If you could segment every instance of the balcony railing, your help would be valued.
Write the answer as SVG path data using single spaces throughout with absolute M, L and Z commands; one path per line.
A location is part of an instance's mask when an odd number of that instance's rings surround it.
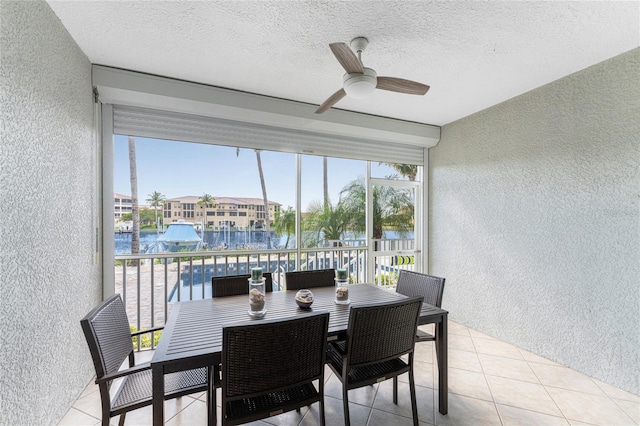
M 374 264 L 374 277 L 367 280 L 367 247 L 354 245 L 349 241 L 342 241 L 334 247 L 323 248 L 251 251 L 240 250 L 178 252 L 129 255 L 115 255 L 115 291 L 122 296 L 131 325 L 139 330 L 164 325 L 174 303 L 180 301 L 201 299 L 211 297 L 211 278 L 216 276 L 248 274 L 253 267 L 260 266 L 266 272 L 272 272 L 274 291 L 285 290 L 284 274 L 289 271 L 334 268 L 348 268 L 351 283 L 371 282 L 393 290 L 399 269 L 413 269 L 413 264 L 398 264 L 398 256 L 413 248 L 413 240 L 382 240 L 378 246 L 389 250 L 376 252 Z M 148 338 L 144 341 L 153 345 L 153 339 Z M 143 346 L 143 341 L 139 340 L 138 349 Z

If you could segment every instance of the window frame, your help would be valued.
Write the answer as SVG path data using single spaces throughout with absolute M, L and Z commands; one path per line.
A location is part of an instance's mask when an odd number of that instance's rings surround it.
M 102 206 L 103 210 L 102 219 L 102 258 L 103 280 L 103 293 L 105 297 L 112 295 L 115 291 L 115 273 L 113 268 L 114 260 L 114 225 L 113 156 L 114 129 L 113 124 L 113 104 L 102 104 Z M 416 230 L 414 234 L 416 249 L 416 267 L 425 270 L 428 265 L 428 245 L 423 243 L 429 240 L 424 216 L 428 203 L 428 193 L 427 184 L 428 148 L 422 148 L 422 161 L 413 163 L 421 166 L 422 172 L 417 176 L 416 205 L 420 199 L 420 206 L 416 206 Z M 301 156 L 305 153 L 295 153 L 296 167 L 296 219 L 297 259 L 301 259 L 301 229 L 300 225 L 301 209 Z M 366 159 L 367 169 L 365 180 L 367 191 L 367 216 L 371 217 L 370 187 L 371 183 L 371 162 L 378 159 Z M 371 245 L 371 225 L 368 218 L 366 234 L 367 245 Z M 372 263 L 373 252 L 370 247 L 369 254 L 370 258 L 368 264 Z M 328 157 L 346 158 L 335 154 Z M 221 143 L 213 145 L 229 146 Z M 167 211 L 166 207 L 163 211 L 163 216 Z M 145 135 L 132 135 L 145 137 Z M 382 179 L 372 178 L 377 181 Z

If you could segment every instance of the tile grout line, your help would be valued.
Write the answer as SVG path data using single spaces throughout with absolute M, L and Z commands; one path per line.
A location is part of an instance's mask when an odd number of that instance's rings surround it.
M 80 412 L 97 420 L 97 421 L 101 421 L 101 419 L 99 418 L 97 418 L 93 415 L 76 407 L 75 408 L 75 403 L 74 401 L 74 405 L 70 407 L 71 408 L 66 412 L 68 413 L 70 409 L 74 409 L 79 412 Z M 77 403 L 77 400 L 76 401 Z
M 188 398 L 192 400 L 192 401 L 185 406 L 185 407 L 178 411 L 172 416 L 168 418 L 165 419 L 165 423 L 169 421 L 177 416 L 197 401 L 203 402 L 196 398 L 190 397 L 190 395 L 186 395 L 182 398 Z M 217 414 L 217 406 L 216 408 L 216 416 Z M 163 403 L 164 405 L 164 400 Z M 206 401 L 205 404 L 206 406 Z
M 101 420 L 92 415 L 73 406 L 69 408 L 63 417 L 63 418 L 67 416 L 71 410 L 74 410 L 86 415 L 94 419 L 98 422 L 102 421 Z
M 497 407 L 497 404 L 490 385 L 487 379 L 487 374 L 480 358 L 478 355 L 476 343 L 472 335 L 471 338 L 472 344 L 475 350 L 476 356 L 480 365 L 481 371 L 482 369 L 482 374 L 490 394 L 494 408 L 502 425 L 504 425 L 504 421 L 500 412 Z
M 380 384 L 379 382 L 374 395 L 371 405 L 369 408 L 369 412 L 366 423 L 364 424 L 368 426 L 371 420 L 373 412 L 373 406 L 377 397 L 380 388 Z
M 591 393 L 579 391 L 577 390 L 548 385 L 543 385 L 548 394 L 547 388 L 557 389 L 559 390 L 581 394 L 593 397 L 609 399 L 620 411 L 630 419 L 633 424 L 637 424 L 633 418 L 618 404 L 616 403 L 615 399 L 606 394 L 603 390 L 604 395 L 599 395 Z M 560 410 L 568 421 L 572 420 L 588 424 L 592 424 L 594 423 L 589 423 L 582 420 L 568 418 L 564 413 Z M 602 390 L 599 386 L 598 388 Z M 553 402 L 555 402 L 552 397 Z
M 635 421 L 620 404 L 613 398 L 611 398 L 611 399 L 621 411 L 629 417 L 634 424 L 640 424 L 635 422 Z M 640 413 L 640 401 L 638 404 L 638 409 Z M 603 391 L 604 393 L 604 390 Z
M 627 412 L 616 400 L 617 399 L 613 397 L 608 394 L 606 390 L 595 381 L 592 377 L 588 376 L 586 377 L 589 377 L 594 384 L 618 407 L 635 423 L 635 421 Z M 638 406 L 639 411 L 640 409 L 640 400 L 632 402 L 636 403 Z M 618 398 L 619 400 L 623 400 L 624 399 Z
M 545 392 L 562 415 L 562 416 L 570 425 L 571 423 L 570 419 L 566 415 L 552 396 L 548 391 L 547 386 L 543 382 L 536 372 L 534 368 L 530 365 L 531 362 L 526 358 L 522 352 L 521 348 L 516 347 L 523 358 L 542 386 Z

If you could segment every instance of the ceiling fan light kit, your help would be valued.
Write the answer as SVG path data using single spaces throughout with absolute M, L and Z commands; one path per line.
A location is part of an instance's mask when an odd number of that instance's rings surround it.
M 378 77 L 376 71 L 371 68 L 364 67 L 361 60 L 361 54 L 368 45 L 368 40 L 364 37 L 357 37 L 351 41 L 350 46 L 343 42 L 331 43 L 330 47 L 335 56 L 346 72 L 343 77 L 343 87 L 328 98 L 315 112 L 320 115 L 346 96 L 356 99 L 362 99 L 368 97 L 376 88 L 405 94 L 424 95 L 429 90 L 429 86 L 414 81 L 391 77 Z
M 372 94 L 376 87 L 377 83 L 377 74 L 372 68 L 364 68 L 364 74 L 350 73 L 352 74 L 346 73 L 343 77 L 343 86 L 346 93 L 349 97 L 356 99 L 362 99 L 367 97 Z

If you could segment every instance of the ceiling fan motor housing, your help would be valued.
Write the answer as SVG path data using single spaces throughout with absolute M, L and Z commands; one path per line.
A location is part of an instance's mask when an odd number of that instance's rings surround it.
M 343 87 L 348 96 L 355 99 L 360 99 L 365 98 L 371 94 L 375 90 L 377 83 L 377 74 L 373 69 L 364 67 L 364 73 L 362 74 L 356 73 L 344 74 L 343 79 Z

